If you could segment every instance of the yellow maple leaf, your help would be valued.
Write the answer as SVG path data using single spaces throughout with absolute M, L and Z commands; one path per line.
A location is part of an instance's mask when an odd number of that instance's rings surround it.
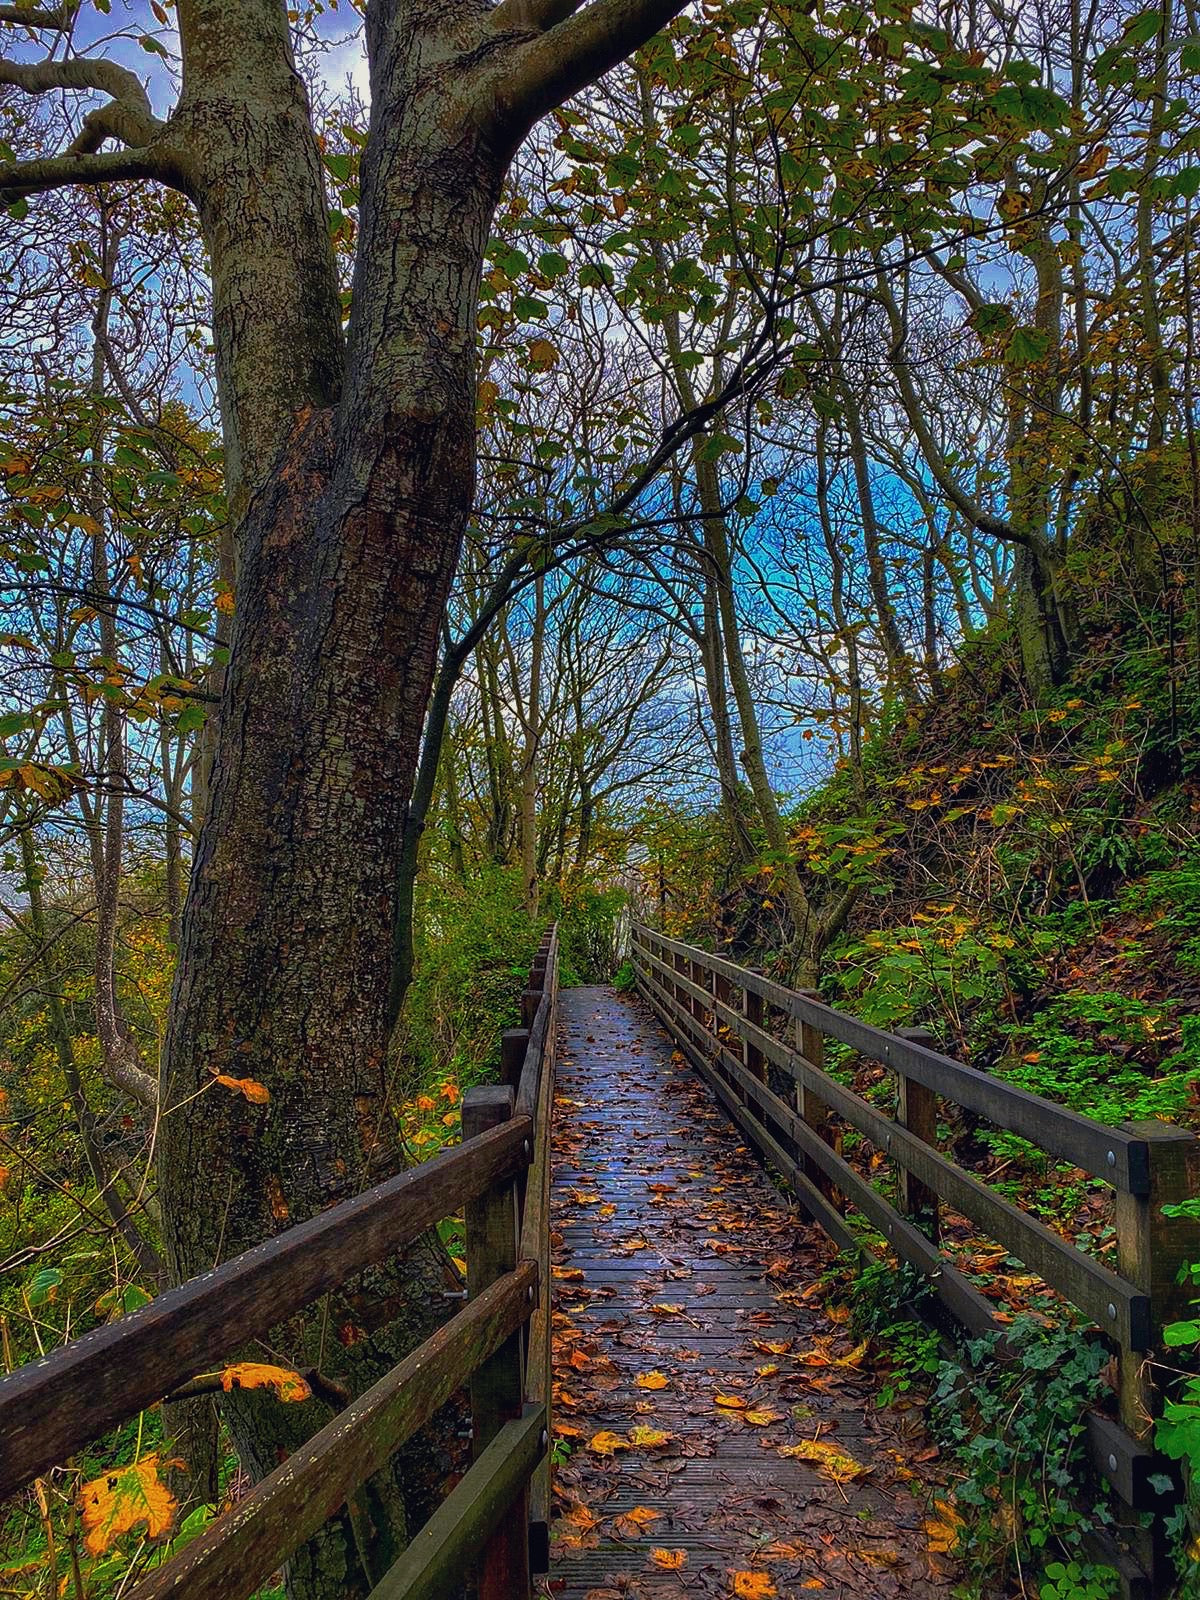
M 870 1466 L 864 1465 L 832 1445 L 820 1440 L 800 1442 L 794 1445 L 780 1447 L 779 1453 L 782 1457 L 809 1461 L 823 1468 L 836 1483 L 845 1483 L 866 1475 L 872 1470 Z
M 653 1391 L 667 1388 L 669 1380 L 661 1371 L 655 1369 L 648 1372 L 639 1374 L 635 1378 L 636 1387 Z
M 603 1457 L 610 1457 L 615 1455 L 618 1451 L 628 1449 L 631 1441 L 612 1431 L 601 1431 L 594 1435 L 590 1441 L 588 1447 L 592 1452 Z
M 650 1560 L 662 1569 L 677 1571 L 685 1566 L 687 1559 L 687 1552 L 682 1549 L 653 1548 L 650 1553 Z
M 647 1448 L 657 1448 L 671 1441 L 674 1436 L 669 1432 L 642 1425 L 631 1428 L 629 1435 L 629 1443 L 636 1447 Z
M 221 1371 L 222 1390 L 229 1392 L 235 1388 L 250 1389 L 266 1387 L 272 1389 L 282 1402 L 301 1402 L 311 1397 L 311 1389 L 307 1382 L 294 1370 L 266 1364 L 247 1362 L 228 1366 Z
M 732 1593 L 741 1600 L 768 1600 L 779 1593 L 768 1573 L 756 1571 L 736 1571 L 731 1574 L 732 1582 Z
M 144 1522 L 148 1538 L 157 1538 L 171 1526 L 178 1502 L 158 1476 L 160 1461 L 156 1453 L 133 1464 L 118 1468 L 84 1484 L 78 1494 L 87 1551 L 96 1557 L 105 1554 L 120 1536 Z
M 270 1099 L 270 1093 L 266 1086 L 259 1082 L 250 1078 L 236 1078 L 223 1074 L 215 1074 L 215 1081 L 234 1092 L 240 1093 L 251 1103 L 266 1104 Z

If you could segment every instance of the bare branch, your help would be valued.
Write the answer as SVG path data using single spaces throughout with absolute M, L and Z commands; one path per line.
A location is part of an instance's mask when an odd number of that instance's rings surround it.
M 141 178 L 165 178 L 159 162 L 153 153 L 146 149 L 124 149 L 115 151 L 59 155 L 0 165 L 0 204 L 9 205 L 24 197 L 75 184 L 93 184 Z
M 141 118 L 140 133 L 125 142 L 144 144 L 164 126 L 153 115 L 148 97 L 142 83 L 132 71 L 110 60 L 81 57 L 62 61 L 48 59 L 33 63 L 23 63 L 0 59 L 0 85 L 11 85 L 31 94 L 40 94 L 59 89 L 101 92 L 107 94 L 130 114 Z

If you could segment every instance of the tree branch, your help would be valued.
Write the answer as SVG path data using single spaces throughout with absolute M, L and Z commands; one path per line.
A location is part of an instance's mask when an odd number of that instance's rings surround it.
M 570 0 L 504 0 L 489 20 L 501 31 L 532 23 L 544 30 L 505 61 L 496 89 L 496 103 L 503 125 L 524 131 L 550 110 L 598 78 L 655 35 L 682 10 L 686 0 L 596 0 L 580 10 L 563 13 Z
M 35 30 L 49 30 L 64 32 L 69 30 L 78 12 L 80 0 L 64 0 L 64 4 L 51 8 L 39 8 L 35 6 L 13 5 L 0 5 L 0 23 Z
M 142 83 L 133 72 L 113 61 L 81 57 L 62 61 L 48 59 L 34 63 L 21 63 L 0 59 L 0 84 L 11 85 L 31 94 L 39 94 L 58 89 L 105 92 L 115 101 L 144 118 L 145 133 L 137 142 L 144 143 L 164 126 L 153 115 L 148 97 Z
M 149 149 L 125 149 L 114 151 L 59 155 L 0 165 L 0 205 L 10 205 L 23 197 L 75 184 L 93 184 L 141 178 L 163 178 L 159 162 Z

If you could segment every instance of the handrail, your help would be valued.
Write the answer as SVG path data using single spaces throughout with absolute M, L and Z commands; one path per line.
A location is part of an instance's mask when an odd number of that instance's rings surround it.
M 733 1118 L 790 1187 L 801 1205 L 843 1249 L 864 1251 L 860 1235 L 846 1219 L 847 1202 L 863 1214 L 899 1257 L 921 1271 L 941 1304 L 973 1333 L 1003 1332 L 988 1300 L 942 1251 L 939 1240 L 939 1201 L 973 1222 L 1096 1324 L 1117 1355 L 1119 1422 L 1096 1413 L 1087 1420 L 1092 1463 L 1126 1501 L 1137 1509 L 1164 1510 L 1161 1464 L 1146 1443 L 1157 1401 L 1144 1360 L 1182 1304 L 1176 1277 L 1183 1260 L 1200 1258 L 1200 1228 L 1163 1215 L 1162 1207 L 1200 1189 L 1200 1141 L 1188 1131 L 1153 1122 L 1113 1129 L 941 1054 L 918 1036 L 886 1033 L 820 1001 L 646 926 L 632 932 L 637 987 Z M 937 1098 L 950 1100 L 1103 1178 L 1113 1189 L 1117 1270 L 1082 1251 L 937 1150 Z M 823 1070 L 823 1039 L 834 1038 L 895 1071 L 899 1093 L 893 1118 Z M 843 1157 L 834 1118 L 860 1130 L 896 1167 L 899 1195 L 895 1206 Z M 768 1025 L 773 1012 L 790 1026 L 786 1040 Z M 796 1086 L 791 1102 L 778 1089 L 779 1076 Z
M 557 989 L 557 931 L 553 928 L 540 945 L 524 1000 L 537 1005 L 519 1068 L 519 1093 L 534 1113 L 511 1113 L 486 1132 L 465 1136 L 476 1089 L 464 1096 L 462 1144 L 237 1256 L 132 1313 L 0 1378 L 0 1498 L 6 1497 L 115 1424 L 169 1395 L 199 1372 L 368 1266 L 411 1243 L 441 1219 L 465 1208 L 470 1299 L 460 1311 L 168 1562 L 129 1588 L 126 1600 L 162 1600 L 185 1591 L 190 1600 L 241 1600 L 250 1595 L 470 1379 L 475 1400 L 478 1376 L 517 1356 L 514 1428 L 506 1415 L 486 1422 L 487 1404 L 476 1403 L 475 1430 L 480 1459 L 463 1480 L 487 1492 L 466 1520 L 434 1513 L 438 1572 L 480 1565 L 480 1597 L 505 1591 L 520 1600 L 530 1591 L 488 1589 L 488 1545 L 481 1556 L 466 1536 L 491 1532 L 547 1462 L 549 1323 L 548 1184 Z M 527 1379 L 520 1330 L 533 1321 L 527 1344 L 538 1353 Z M 507 1208 L 509 1244 L 495 1252 Z M 385 1579 L 379 1593 L 412 1592 Z M 534 1533 L 535 1552 L 545 1545 L 544 1528 Z M 451 1529 L 462 1520 L 458 1545 Z

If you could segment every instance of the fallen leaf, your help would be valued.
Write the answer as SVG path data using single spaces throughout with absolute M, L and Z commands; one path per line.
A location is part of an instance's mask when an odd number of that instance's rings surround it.
M 767 1600 L 778 1595 L 778 1591 L 769 1574 L 756 1571 L 736 1571 L 731 1574 L 732 1580 L 732 1593 L 741 1600 Z
M 655 1391 L 664 1389 L 668 1386 L 669 1380 L 661 1371 L 656 1369 L 640 1374 L 635 1377 L 636 1386 L 643 1389 Z
M 620 1515 L 614 1519 L 614 1530 L 623 1537 L 637 1537 L 665 1514 L 661 1511 L 645 1506 L 636 1506 L 629 1511 Z
M 933 1513 L 925 1519 L 922 1525 L 931 1552 L 937 1554 L 948 1554 L 957 1546 L 963 1526 L 963 1520 L 953 1505 L 943 1499 L 935 1499 Z
M 748 1406 L 745 1397 L 717 1393 L 714 1398 L 714 1404 L 719 1408 L 739 1410 Z
M 779 1448 L 779 1454 L 785 1458 L 804 1460 L 815 1463 L 824 1469 L 836 1483 L 849 1482 L 868 1474 L 872 1468 L 859 1462 L 834 1446 L 820 1440 L 813 1440 Z
M 782 1413 L 766 1409 L 747 1409 L 742 1413 L 743 1419 L 746 1423 L 758 1427 L 764 1427 L 782 1419 Z
M 628 1438 L 629 1444 L 642 1448 L 657 1448 L 670 1442 L 674 1435 L 666 1431 L 639 1425 L 631 1429 Z
M 685 1566 L 687 1559 L 687 1552 L 682 1549 L 671 1550 L 663 1548 L 653 1548 L 650 1553 L 650 1560 L 662 1569 L 678 1571 Z
M 600 1431 L 589 1442 L 588 1449 L 595 1454 L 605 1457 L 614 1456 L 618 1451 L 628 1449 L 631 1441 L 612 1431 Z

